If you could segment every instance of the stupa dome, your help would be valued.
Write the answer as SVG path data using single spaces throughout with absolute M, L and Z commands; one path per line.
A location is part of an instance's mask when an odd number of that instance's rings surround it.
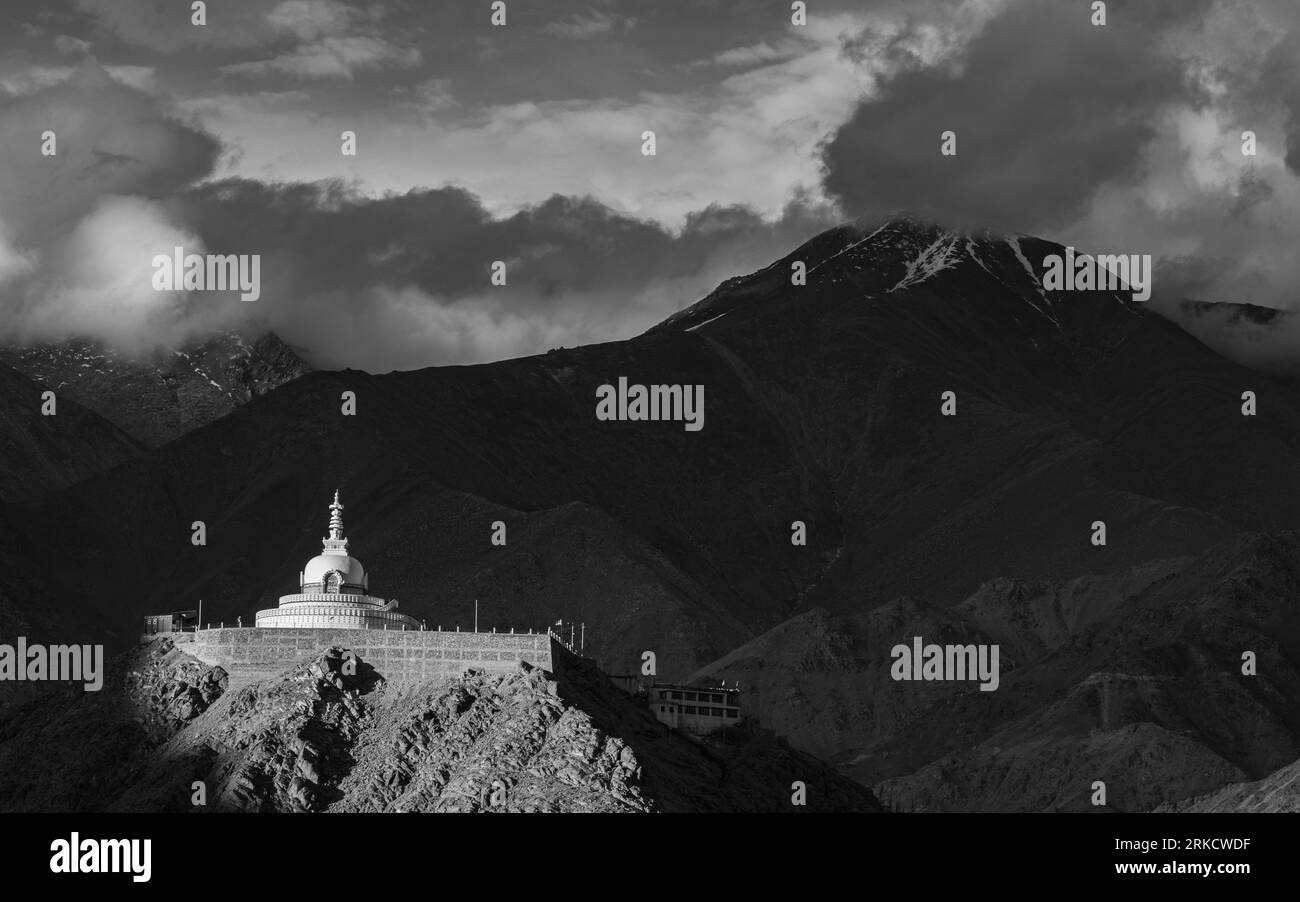
M 339 572 L 339 585 L 357 586 L 363 588 L 367 587 L 365 570 L 360 562 L 354 557 L 338 554 L 321 554 L 308 561 L 302 572 L 302 587 L 328 583 L 328 575 L 333 572 Z

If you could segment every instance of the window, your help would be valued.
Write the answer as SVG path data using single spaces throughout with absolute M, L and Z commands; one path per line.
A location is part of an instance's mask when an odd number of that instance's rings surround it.
M 717 717 L 723 717 L 723 709 L 719 708 L 710 709 L 712 716 Z
M 682 693 L 678 691 L 673 691 L 671 694 L 671 698 L 674 700 L 682 700 Z
M 738 718 L 738 711 L 733 709 L 728 709 L 726 712 L 726 717 L 731 718 Z
M 685 701 L 696 701 L 697 697 L 696 693 L 692 692 L 685 692 Z
M 724 703 L 724 696 L 720 694 L 716 694 L 712 696 L 711 702 L 715 703 L 720 704 Z

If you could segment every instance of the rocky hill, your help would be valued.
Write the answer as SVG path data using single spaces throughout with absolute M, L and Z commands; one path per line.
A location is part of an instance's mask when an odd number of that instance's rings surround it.
M 734 728 L 720 737 L 695 742 L 655 722 L 645 705 L 616 689 L 588 662 L 567 659 L 553 674 L 523 664 L 512 674 L 469 672 L 457 680 L 387 682 L 367 665 L 344 667 L 346 650 L 335 648 L 274 678 L 232 687 L 223 669 L 207 667 L 162 638 L 117 660 L 102 693 L 57 692 L 0 716 L 0 768 L 20 777 L 0 785 L 2 810 L 78 810 L 193 811 L 193 781 L 205 783 L 208 811 L 434 812 L 881 811 L 871 792 L 761 730 Z M 807 785 L 807 807 L 790 806 L 791 784 L 798 779 Z
M 1219 790 L 1173 803 L 1166 803 L 1156 808 L 1155 812 L 1224 813 L 1271 813 L 1300 811 L 1300 761 L 1292 763 L 1257 781 L 1230 783 Z

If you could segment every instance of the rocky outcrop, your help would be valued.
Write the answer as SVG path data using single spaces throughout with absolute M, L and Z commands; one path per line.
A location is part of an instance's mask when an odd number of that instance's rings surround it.
M 405 686 L 391 688 L 391 703 L 377 713 L 372 726 L 356 750 L 358 765 L 342 785 L 343 795 L 336 811 L 552 812 L 644 812 L 653 808 L 640 789 L 641 763 L 624 740 L 599 729 L 587 712 L 560 699 L 557 682 L 543 671 L 522 663 L 516 673 L 491 675 L 474 671 L 441 687 Z
M 202 665 L 163 638 L 119 661 L 116 682 L 95 698 L 67 696 L 41 712 L 46 726 L 34 735 L 59 744 L 26 743 L 24 730 L 0 718 L 0 760 L 24 778 L 24 791 L 3 796 L 9 810 L 61 810 L 297 812 L 579 812 L 882 810 L 870 791 L 764 730 L 736 727 L 705 739 L 687 738 L 657 722 L 645 704 L 613 687 L 589 661 L 565 655 L 554 673 L 521 662 L 511 673 L 470 670 L 455 678 L 389 680 L 349 650 L 336 646 L 272 678 L 233 687 L 223 670 Z M 96 729 L 89 755 L 72 755 L 68 737 L 87 721 Z M 791 805 L 794 784 L 803 783 L 807 805 Z
M 148 646 L 138 667 L 129 671 L 123 689 L 151 738 L 158 742 L 164 741 L 187 723 L 202 714 L 225 690 L 228 684 L 228 675 L 224 669 L 207 665 L 176 652 L 170 639 L 162 639 Z
M 1177 812 L 1200 813 L 1237 813 L 1254 812 L 1275 813 L 1300 811 L 1300 761 L 1295 761 L 1258 781 L 1229 783 L 1216 791 L 1188 798 L 1178 802 L 1164 804 L 1154 809 L 1156 813 Z

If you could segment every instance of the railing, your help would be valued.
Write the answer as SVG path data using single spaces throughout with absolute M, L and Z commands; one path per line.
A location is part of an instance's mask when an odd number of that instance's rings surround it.
M 361 616 L 370 621 L 381 620 L 400 625 L 404 622 L 406 631 L 424 631 L 506 636 L 547 635 L 573 654 L 583 658 L 583 653 L 574 647 L 557 633 L 548 627 L 544 633 L 533 629 L 500 631 L 495 628 L 480 631 L 462 630 L 458 625 L 445 629 L 441 626 L 413 625 L 405 621 L 409 615 L 387 610 L 367 610 L 358 614 L 355 610 L 344 607 L 330 608 L 309 612 L 300 612 L 278 607 L 258 611 L 256 616 L 267 619 L 325 617 L 346 619 L 351 616 Z M 256 617 L 252 623 L 245 625 L 237 621 L 227 624 L 224 620 L 214 625 L 211 621 L 186 629 L 192 633 L 220 629 L 255 628 Z M 340 628 L 362 628 L 341 625 L 335 626 L 318 627 L 323 629 Z
M 547 635 L 572 654 L 578 657 L 588 658 L 584 652 L 575 647 L 550 627 L 547 627 Z
M 400 613 L 388 612 L 381 610 L 365 610 L 354 608 L 339 607 L 335 608 L 315 608 L 302 611 L 280 608 L 259 612 L 259 619 L 266 620 L 309 618 L 352 619 L 361 621 L 401 623 L 409 623 L 410 619 Z
M 308 602 L 322 602 L 354 604 L 377 607 L 382 607 L 387 603 L 384 599 L 365 595 L 351 595 L 343 593 L 297 593 L 280 597 L 280 605 Z

